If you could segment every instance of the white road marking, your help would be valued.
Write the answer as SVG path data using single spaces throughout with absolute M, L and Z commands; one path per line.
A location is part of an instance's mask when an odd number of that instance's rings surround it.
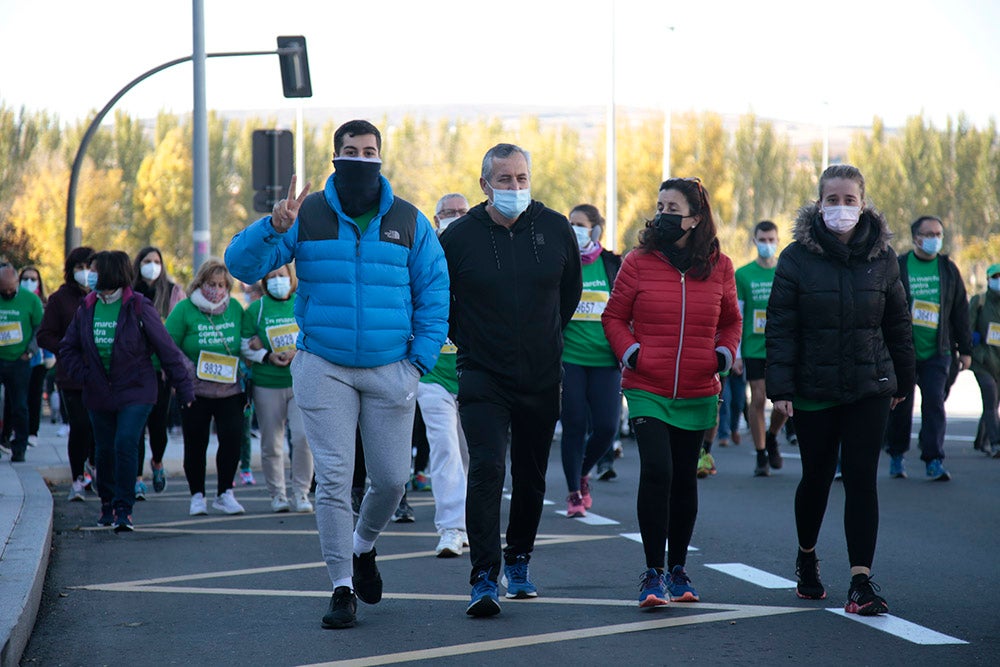
M 584 524 L 597 526 L 614 525 L 619 525 L 619 522 L 593 513 L 588 512 L 586 516 L 582 517 L 572 517 L 577 521 Z M 565 517 L 567 516 L 567 511 L 563 510 L 560 510 L 555 513 Z
M 796 587 L 796 582 L 747 565 L 742 563 L 725 563 L 709 564 L 704 566 L 761 587 L 771 589 L 786 589 Z
M 633 541 L 637 542 L 642 544 L 641 533 L 620 533 L 620 536 Z M 696 551 L 700 550 L 696 547 L 689 545 L 688 550 L 689 552 Z
M 968 644 L 968 642 L 933 630 L 888 614 L 876 616 L 863 616 L 856 614 L 849 614 L 842 608 L 828 608 L 827 611 L 893 635 L 916 644 L 927 645 Z

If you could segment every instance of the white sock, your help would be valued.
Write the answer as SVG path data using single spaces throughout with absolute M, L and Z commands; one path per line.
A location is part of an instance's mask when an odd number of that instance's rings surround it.
M 360 538 L 356 531 L 353 536 L 353 553 L 359 556 L 372 550 L 374 546 L 375 541 L 367 541 Z
M 341 587 L 345 587 L 353 589 L 353 585 L 352 578 L 345 578 L 337 579 L 334 583 L 334 589 Z

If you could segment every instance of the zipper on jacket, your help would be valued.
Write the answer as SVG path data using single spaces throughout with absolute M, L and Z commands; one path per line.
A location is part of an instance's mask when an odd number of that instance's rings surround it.
M 680 330 L 676 360 L 675 365 L 675 374 L 672 398 L 676 399 L 677 397 L 679 383 L 680 363 L 684 340 L 686 316 L 686 291 L 685 272 L 680 272 L 680 280 L 682 303 Z
M 357 235 L 356 244 L 355 277 L 356 301 L 357 306 L 355 310 L 356 321 L 355 326 L 356 339 L 355 350 L 355 362 L 356 364 L 360 361 L 361 339 L 361 313 L 362 309 L 361 292 L 361 257 L 360 253 L 361 237 L 362 236 L 360 228 L 355 225 Z M 374 221 L 369 221 L 369 225 Z

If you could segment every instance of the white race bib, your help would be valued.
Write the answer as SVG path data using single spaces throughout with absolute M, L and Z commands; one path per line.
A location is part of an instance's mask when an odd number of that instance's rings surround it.
M 572 319 L 578 321 L 600 321 L 609 299 L 609 293 L 602 291 L 596 291 L 584 290 Z
M 755 309 L 753 312 L 753 334 L 765 334 L 766 322 L 766 309 Z
M 296 344 L 296 340 L 299 328 L 295 322 L 283 325 L 276 325 L 266 328 L 266 335 L 273 353 L 278 353 L 295 350 Z
M 935 303 L 927 301 L 915 300 L 913 304 L 912 319 L 913 325 L 937 330 L 939 321 L 939 305 Z
M 986 339 L 986 344 L 1000 347 L 1000 323 L 990 322 L 988 328 Z
M 236 382 L 239 361 L 237 357 L 204 351 L 200 351 L 196 367 L 196 376 L 201 380 L 227 384 L 232 384 Z
M 11 346 L 21 344 L 24 339 L 20 321 L 0 324 L 0 346 Z

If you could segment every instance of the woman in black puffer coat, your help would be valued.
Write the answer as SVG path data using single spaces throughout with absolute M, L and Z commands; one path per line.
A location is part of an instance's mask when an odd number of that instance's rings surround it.
M 815 549 L 839 455 L 845 490 L 845 529 L 852 576 L 845 611 L 867 615 L 886 613 L 889 607 L 870 578 L 878 527 L 877 466 L 889 411 L 913 390 L 915 361 L 910 317 L 888 226 L 882 214 L 866 205 L 864 178 L 858 169 L 849 165 L 829 166 L 820 179 L 820 200 L 800 210 L 793 233 L 795 240 L 780 256 L 767 310 L 766 337 L 766 388 L 775 409 L 794 417 L 799 440 L 803 474 L 794 499 L 799 548 L 796 565 L 799 597 L 821 599 L 826 595 L 819 577 Z

